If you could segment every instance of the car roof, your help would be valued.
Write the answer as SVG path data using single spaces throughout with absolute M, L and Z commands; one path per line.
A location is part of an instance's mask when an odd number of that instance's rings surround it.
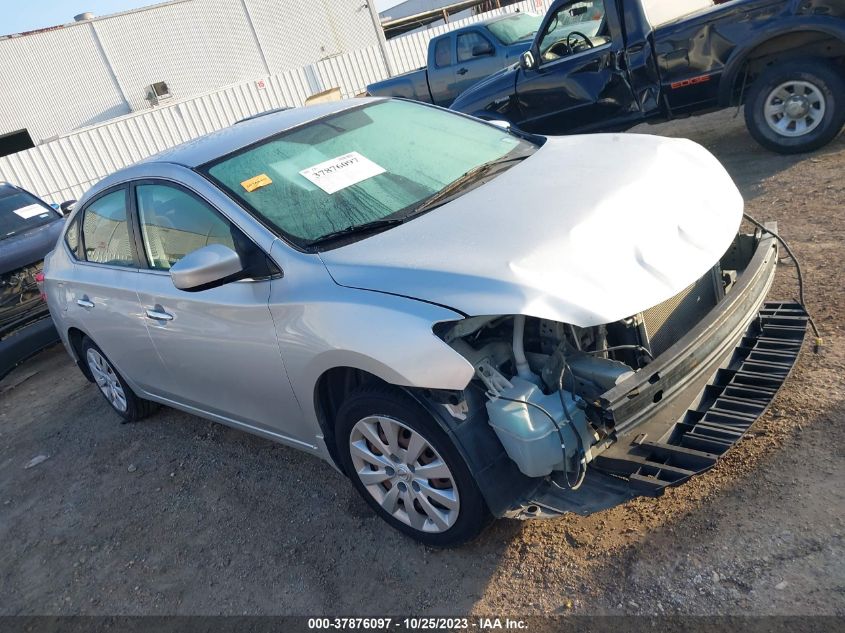
M 276 134 L 293 128 L 360 105 L 382 101 L 387 99 L 370 97 L 341 100 L 282 110 L 273 110 L 263 115 L 257 115 L 243 119 L 230 126 L 168 149 L 141 161 L 142 164 L 157 163 L 172 163 L 194 168 L 261 141 Z

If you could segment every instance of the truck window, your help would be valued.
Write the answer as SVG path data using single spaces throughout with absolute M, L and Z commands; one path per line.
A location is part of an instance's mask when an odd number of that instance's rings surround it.
M 592 47 L 600 46 L 609 43 L 610 39 L 606 34 L 605 8 L 603 0 L 574 0 L 559 7 L 546 24 L 540 44 L 541 62 L 548 62 L 587 50 Z
M 481 57 L 490 56 L 495 54 L 495 49 L 488 39 L 479 33 L 474 31 L 459 34 L 457 41 L 457 57 L 458 63 L 467 61 L 477 57 Z M 482 53 L 474 55 L 473 52 Z
M 451 65 L 450 37 L 445 37 L 435 42 L 435 66 L 439 68 L 446 67 Z

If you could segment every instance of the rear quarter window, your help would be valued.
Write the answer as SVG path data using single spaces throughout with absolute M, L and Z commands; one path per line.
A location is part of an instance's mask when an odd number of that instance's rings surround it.
M 126 191 L 121 189 L 100 197 L 87 206 L 84 211 L 82 228 L 84 247 L 84 257 L 88 262 L 120 266 L 133 267 L 135 264 L 131 246 L 127 216 Z
M 79 222 L 75 219 L 68 227 L 65 236 L 65 242 L 75 258 L 79 259 Z
M 451 37 L 445 37 L 437 42 L 435 45 L 435 66 L 440 68 L 450 66 L 451 64 L 451 51 L 450 47 L 451 41 Z

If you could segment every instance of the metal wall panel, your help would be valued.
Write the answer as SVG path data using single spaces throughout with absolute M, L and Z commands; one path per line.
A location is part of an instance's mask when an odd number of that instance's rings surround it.
M 249 17 L 267 61 L 270 74 L 337 56 L 345 52 L 378 44 L 377 35 L 368 9 L 364 1 L 350 0 L 287 0 L 283 3 L 270 0 L 243 0 Z
M 0 84 L 3 93 L 0 97 L 0 134 L 27 128 L 36 144 L 71 129 L 121 115 L 130 111 L 109 68 L 107 61 L 93 36 L 91 24 L 80 24 L 73 27 L 44 32 L 39 34 L 0 40 Z
M 133 111 L 147 109 L 150 105 L 145 98 L 145 88 L 154 82 L 163 81 L 167 83 L 174 98 L 182 99 L 251 78 L 268 74 L 255 38 L 250 28 L 241 3 L 233 0 L 195 0 L 186 2 L 157 6 L 92 21 L 115 74 L 123 87 L 126 97 Z
M 313 91 L 313 79 L 309 78 L 306 69 L 296 69 L 284 73 L 235 85 L 190 99 L 123 117 L 75 132 L 23 152 L 0 158 L 0 179 L 15 183 L 35 193 L 49 202 L 57 202 L 80 197 L 87 188 L 110 173 L 173 146 L 232 124 L 242 118 L 284 105 L 300 106 Z

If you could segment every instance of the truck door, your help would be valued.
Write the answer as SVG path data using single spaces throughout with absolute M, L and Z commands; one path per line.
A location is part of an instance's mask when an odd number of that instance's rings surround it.
M 448 106 L 454 98 L 455 71 L 453 50 L 454 34 L 449 33 L 442 36 L 433 41 L 429 56 L 429 62 L 427 68 L 427 80 L 432 101 L 435 105 Z
M 502 56 L 497 54 L 496 47 L 490 38 L 479 30 L 475 29 L 457 33 L 456 44 L 455 89 L 453 93 L 455 97 L 468 88 L 483 78 L 499 70 L 502 64 Z
M 517 82 L 517 100 L 520 111 L 519 127 L 528 131 L 546 134 L 559 134 L 600 129 L 619 129 L 630 126 L 642 118 L 625 66 L 624 41 L 614 3 L 609 0 L 570 0 L 554 5 L 545 18 L 531 50 L 535 62 L 533 68 L 522 69 Z

